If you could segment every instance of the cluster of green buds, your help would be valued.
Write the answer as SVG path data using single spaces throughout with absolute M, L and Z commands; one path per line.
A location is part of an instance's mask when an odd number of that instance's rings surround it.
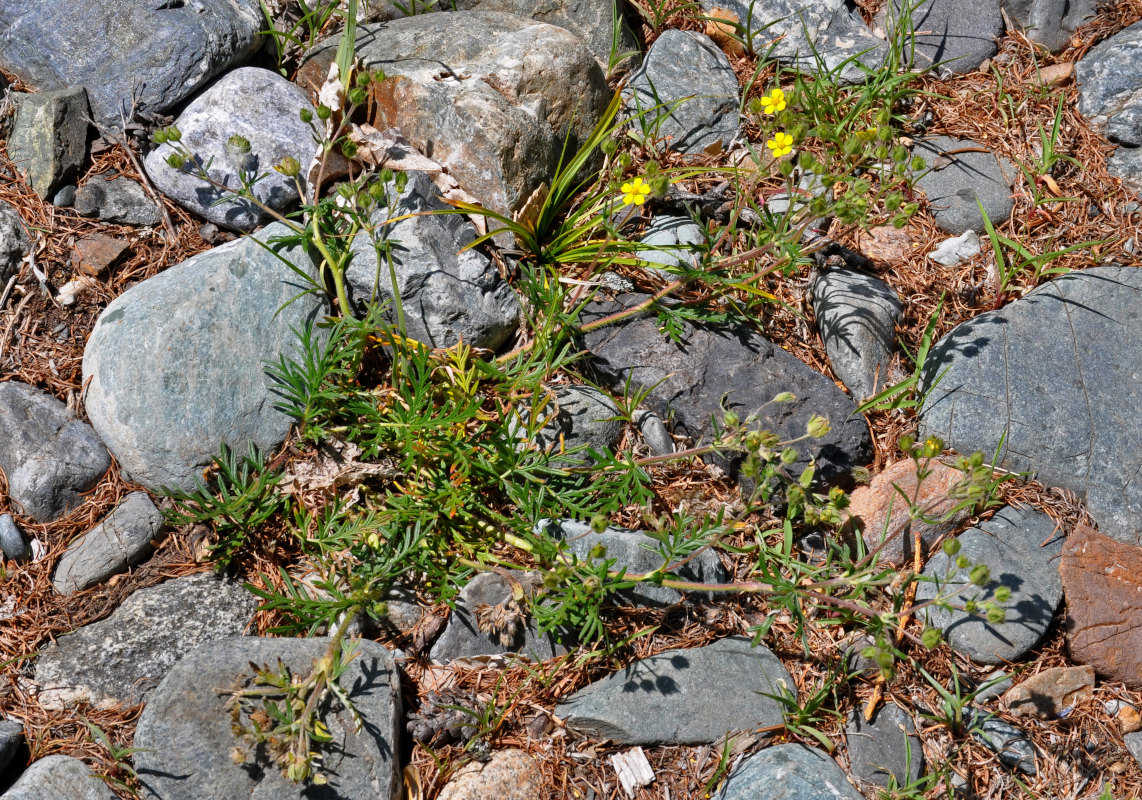
M 166 156 L 166 163 L 174 169 L 179 170 L 183 169 L 189 159 L 189 153 L 179 145 L 182 135 L 180 130 L 174 124 L 156 129 L 151 136 L 152 142 L 157 145 L 170 144 L 172 149 Z

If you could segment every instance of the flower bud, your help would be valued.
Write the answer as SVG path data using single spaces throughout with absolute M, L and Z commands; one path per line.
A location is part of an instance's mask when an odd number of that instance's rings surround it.
M 814 438 L 822 438 L 830 432 L 830 428 L 828 420 L 824 417 L 819 415 L 814 415 L 807 424 L 807 433 Z
M 154 130 L 151 136 L 152 143 L 161 144 L 168 142 L 168 137 L 166 131 L 161 128 Z
M 951 539 L 945 540 L 942 546 L 943 552 L 950 557 L 957 555 L 961 548 L 961 544 L 958 539 Z
M 181 139 L 181 131 L 173 124 L 166 128 L 166 135 L 168 140 L 172 142 L 179 142 Z
M 312 122 L 314 118 L 314 115 L 312 110 L 308 108 L 302 107 L 299 112 L 299 116 L 302 122 L 307 124 Z
M 323 121 L 328 120 L 332 114 L 332 109 L 323 105 L 319 105 L 316 110 L 317 117 Z
M 251 145 L 248 139 L 238 134 L 232 134 L 229 138 L 225 147 L 228 152 L 239 154 L 248 154 L 251 150 Z
M 971 569 L 969 576 L 971 583 L 977 586 L 982 586 L 989 582 L 990 578 L 990 570 L 986 564 L 978 564 Z
M 395 174 L 394 182 L 394 186 L 397 192 L 403 192 L 407 184 L 408 178 L 408 174 L 402 171 Z
M 794 402 L 796 399 L 795 395 L 791 392 L 786 391 L 780 393 L 774 397 L 773 402 L 782 403 Z
M 1011 597 L 1011 589 L 1007 586 L 1000 586 L 995 591 L 996 600 L 1001 603 L 1005 603 L 1009 601 Z
M 740 418 L 738 414 L 732 411 L 726 411 L 723 418 L 725 427 L 730 428 L 736 427 L 740 422 Z
M 608 525 L 608 520 L 606 516 L 602 514 L 595 514 L 590 521 L 590 526 L 593 531 L 600 534 L 604 532 Z
M 168 154 L 166 158 L 166 163 L 174 169 L 181 170 L 184 166 L 186 160 L 182 154 L 176 151 Z
M 296 177 L 300 172 L 301 165 L 299 161 L 295 158 L 291 156 L 287 156 L 278 164 L 273 168 L 279 173 L 287 177 Z
M 605 138 L 600 144 L 600 150 L 607 156 L 613 156 L 617 150 L 617 142 L 611 138 Z
M 921 635 L 921 641 L 924 647 L 929 650 L 935 649 L 942 641 L 942 636 L 939 630 L 934 628 L 926 628 Z

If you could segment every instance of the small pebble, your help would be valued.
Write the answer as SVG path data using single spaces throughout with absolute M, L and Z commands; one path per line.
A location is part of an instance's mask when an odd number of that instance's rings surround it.
M 20 562 L 27 561 L 33 557 L 33 550 L 25 535 L 16 525 L 10 514 L 2 514 L 0 518 L 0 549 L 6 558 Z
M 74 202 L 77 190 L 75 185 L 66 185 L 57 192 L 51 201 L 55 207 L 64 208 L 72 206 Z
M 675 450 L 674 443 L 661 418 L 652 412 L 645 410 L 635 411 L 634 420 L 640 431 L 641 435 L 653 454 L 657 456 L 674 454 Z

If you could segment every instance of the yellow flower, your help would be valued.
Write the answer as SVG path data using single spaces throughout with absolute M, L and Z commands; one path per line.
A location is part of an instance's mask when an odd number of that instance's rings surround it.
M 764 114 L 771 115 L 783 110 L 787 107 L 784 93 L 781 89 L 775 87 L 769 95 L 761 98 L 761 102 Z
M 651 191 L 650 186 L 644 182 L 641 177 L 636 177 L 633 181 L 622 184 L 621 189 L 623 196 L 624 203 L 630 205 L 642 205 Z
M 792 151 L 793 139 L 791 135 L 783 132 L 777 132 L 772 139 L 765 144 L 772 152 L 773 158 L 779 158 L 791 152 Z

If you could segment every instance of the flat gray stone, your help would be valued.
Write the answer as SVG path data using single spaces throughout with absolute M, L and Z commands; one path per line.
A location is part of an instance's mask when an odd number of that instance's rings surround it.
M 0 550 L 5 558 L 19 562 L 30 560 L 33 555 L 31 545 L 25 534 L 15 523 L 10 514 L 2 514 L 0 518 Z
M 740 95 L 737 79 L 725 54 L 705 35 L 697 32 L 668 29 L 656 40 L 646 55 L 643 65 L 630 79 L 624 94 L 627 112 L 631 114 L 646 112 L 632 124 L 634 130 L 648 135 L 651 140 L 665 140 L 669 149 L 687 154 L 698 154 L 709 148 L 727 149 L 738 132 Z
M 925 611 L 927 624 L 942 629 L 952 648 L 980 663 L 997 664 L 1018 660 L 1040 641 L 1045 634 L 1063 597 L 1063 590 L 1058 568 L 1063 540 L 1049 516 L 1029 508 L 1005 507 L 988 520 L 960 535 L 961 554 L 974 564 L 987 564 L 992 580 L 978 589 L 971 586 L 967 570 L 960 570 L 949 580 L 949 557 L 941 551 L 932 556 L 922 574 L 939 582 L 920 582 L 917 592 L 917 603 L 962 586 L 967 588 L 952 601 L 958 606 L 974 596 L 980 603 L 995 600 L 995 590 L 1003 585 L 1011 589 L 1011 599 L 1005 605 L 1006 620 L 997 625 L 965 612 L 930 606 Z
M 649 410 L 642 409 L 636 411 L 633 416 L 633 420 L 647 445 L 653 455 L 669 455 L 675 452 L 674 442 L 661 418 Z
M 976 70 L 984 60 L 995 55 L 998 50 L 997 39 L 1004 35 L 1004 25 L 999 0 L 925 0 L 918 4 L 913 0 L 907 4 L 911 11 L 911 30 L 915 32 L 913 42 L 917 68 L 937 64 L 940 76 L 961 75 Z M 894 35 L 895 22 L 904 6 L 904 0 L 891 0 L 877 17 L 890 36 Z
M 990 220 L 997 226 L 1008 218 L 1013 208 L 1012 182 L 1017 170 L 1006 158 L 987 152 L 974 152 L 984 146 L 971 140 L 940 136 L 917 141 L 912 153 L 925 161 L 926 167 L 916 178 L 916 185 L 923 190 L 931 205 L 931 210 L 938 226 L 948 234 L 959 235 L 968 230 L 983 230 L 983 219 L 977 203 L 981 203 Z
M 1124 735 L 1123 740 L 1128 750 L 1138 764 L 1142 767 L 1142 732 L 1137 732 Z
M 768 748 L 748 758 L 730 776 L 718 796 L 718 800 L 819 800 L 862 800 L 862 796 L 852 786 L 839 766 L 823 752 L 799 744 L 783 744 Z
M 530 440 L 540 449 L 559 457 L 553 460 L 563 466 L 577 466 L 596 462 L 591 451 L 605 457 L 610 454 L 621 438 L 625 425 L 620 416 L 620 411 L 612 398 L 590 386 L 566 384 L 551 388 L 551 396 L 535 412 L 521 408 L 521 414 L 534 414 L 536 418 L 531 425 L 547 420 Z M 519 434 L 523 436 L 525 432 L 521 427 Z M 541 399 L 536 398 L 538 407 Z
M 242 634 L 259 604 L 259 599 L 240 584 L 222 580 L 210 573 L 201 573 L 165 582 L 133 593 L 108 617 L 60 637 L 45 648 L 36 663 L 34 682 L 41 687 L 40 701 L 46 708 L 58 709 L 84 702 L 102 707 L 143 702 L 175 662 L 200 645 Z
M 501 277 L 494 263 L 479 249 L 462 250 L 477 237 L 473 224 L 460 214 L 432 214 L 449 208 L 426 172 L 410 172 L 405 190 L 398 194 L 392 184 L 386 187 L 388 201 L 380 203 L 369 217 L 373 230 L 359 232 L 352 245 L 354 258 L 346 272 L 347 290 L 355 312 L 362 316 L 371 303 L 389 303 L 388 319 L 395 323 L 394 297 L 388 261 L 377 258 L 377 242 L 392 242 L 392 259 L 409 337 L 435 348 L 449 347 L 461 341 L 476 347 L 495 349 L 509 339 L 518 327 L 521 308 L 514 291 Z M 407 218 L 389 225 L 389 219 L 416 214 Z
M 567 541 L 569 551 L 581 560 L 593 564 L 615 559 L 614 570 L 623 569 L 630 574 L 645 574 L 664 566 L 663 559 L 657 552 L 659 543 L 644 532 L 609 526 L 601 533 L 597 533 L 587 524 L 573 520 L 550 521 L 542 519 L 536 527 L 537 534 L 544 532 L 555 538 Z M 704 583 L 724 583 L 728 577 L 713 549 L 707 549 L 673 573 L 683 580 Z M 620 604 L 655 607 L 676 604 L 682 600 L 682 593 L 675 589 L 646 583 L 618 593 Z M 591 550 L 600 545 L 606 549 L 601 557 L 591 558 Z
M 1079 90 L 1078 108 L 1096 130 L 1122 146 L 1108 162 L 1108 169 L 1136 191 L 1142 191 L 1142 102 L 1142 22 L 1137 22 L 1095 46 L 1076 64 L 1075 75 Z
M 233 190 L 240 189 L 243 174 L 248 182 L 264 174 L 253 186 L 254 196 L 263 204 L 282 214 L 299 201 L 296 181 L 272 169 L 286 157 L 296 158 L 303 170 L 298 176 L 304 190 L 306 169 L 316 150 L 311 127 L 300 119 L 299 111 L 313 107 L 304 91 L 275 72 L 247 66 L 228 73 L 192 101 L 174 122 L 182 135 L 179 145 L 188 150 L 213 181 Z M 144 167 L 156 189 L 190 211 L 219 226 L 245 232 L 271 220 L 272 216 L 249 200 L 238 198 L 205 182 L 189 164 L 177 170 L 166 161 L 174 146 L 168 142 L 155 148 L 144 160 Z M 250 145 L 248 153 L 240 154 L 227 145 L 232 136 L 243 136 Z
M 28 238 L 21 219 L 17 211 L 9 204 L 0 202 L 0 282 L 6 286 L 8 280 L 19 271 L 23 259 L 28 249 Z M 4 286 L 0 286 L 1 293 Z
M 602 384 L 617 392 L 629 385 L 631 391 L 650 391 L 645 404 L 660 417 L 672 419 L 674 432 L 707 443 L 714 432 L 712 417 L 721 425 L 724 413 L 719 404 L 739 414 L 742 420 L 761 409 L 759 424 L 786 440 L 803 436 L 812 415 L 829 418 L 832 430 L 823 438 L 798 443 L 799 457 L 789 468 L 796 475 L 815 458 L 817 479 L 824 482 L 843 481 L 853 467 L 871 461 L 871 446 L 866 421 L 854 415 L 855 403 L 831 381 L 751 329 L 743 327 L 684 324 L 680 344 L 659 331 L 656 315 L 643 313 L 620 323 L 597 329 L 584 336 L 584 343 L 592 355 L 591 366 Z M 592 302 L 580 317 L 586 323 L 631 307 L 645 299 L 644 295 L 620 295 L 617 299 Z M 772 404 L 773 397 L 788 390 L 797 398 L 791 403 Z M 725 462 L 732 476 L 737 477 L 738 458 Z
M 116 795 L 105 782 L 93 773 L 83 762 L 68 756 L 54 755 L 42 758 L 32 763 L 9 790 L 0 796 L 0 800 L 115 800 Z
M 894 349 L 895 325 L 901 318 L 902 306 L 899 296 L 892 288 L 878 278 L 848 269 L 836 269 L 822 272 L 812 286 L 812 301 L 817 324 L 833 369 L 857 400 L 870 397 L 889 383 L 887 373 Z
M 121 176 L 108 180 L 96 176 L 74 191 L 74 199 L 71 204 L 77 213 L 107 222 L 141 226 L 157 226 L 162 219 L 159 207 L 139 183 Z
M 66 405 L 55 398 L 27 384 L 11 381 L 0 384 L 0 466 L 8 481 L 8 496 L 20 506 L 24 514 L 39 522 L 50 521 L 79 506 L 83 501 L 80 493 L 92 490 L 112 463 L 106 449 L 91 426 L 69 415 Z
M 164 112 L 178 104 L 216 75 L 252 55 L 262 43 L 256 33 L 266 27 L 257 0 L 119 0 L 113 3 L 70 3 L 62 10 L 57 0 L 0 0 L 0 66 L 17 75 L 39 91 L 56 90 L 75 85 L 87 86 L 96 121 L 117 131 L 121 123 L 121 112 L 130 112 L 134 97 L 139 112 Z
M 637 662 L 576 692 L 557 706 L 555 712 L 572 729 L 622 745 L 706 744 L 715 742 L 729 732 L 754 729 L 781 724 L 783 706 L 776 698 L 787 691 L 796 694 L 796 686 L 778 658 L 764 646 L 753 647 L 745 637 L 731 637 L 703 647 L 668 651 Z
M 897 787 L 907 786 L 918 780 L 923 771 L 923 753 L 920 740 L 915 734 L 915 727 L 906 712 L 894 703 L 887 703 L 877 709 L 871 721 L 866 722 L 861 708 L 849 715 L 845 730 L 845 738 L 852 774 L 864 781 L 886 787 L 893 778 Z
M 1125 185 L 1142 198 L 1142 148 L 1133 148 L 1122 146 L 1117 149 L 1114 155 L 1107 160 L 1108 173 L 1121 179 Z M 1129 242 L 1126 248 L 1129 252 L 1133 252 L 1133 244 Z
M 163 526 L 163 516 L 145 492 L 132 492 L 100 523 L 71 543 L 57 564 L 53 577 L 53 586 L 58 594 L 70 594 L 90 587 L 146 559 L 152 551 L 152 541 L 158 537 Z
M 327 308 L 324 298 L 314 294 L 292 299 L 310 286 L 278 259 L 283 257 L 314 276 L 316 269 L 302 248 L 271 244 L 278 257 L 248 236 L 191 258 L 135 286 L 114 300 L 101 314 L 86 347 L 83 364 L 87 413 L 130 478 L 153 490 L 164 486 L 192 489 L 223 442 L 244 456 L 251 442 L 264 453 L 276 447 L 287 435 L 292 420 L 277 408 L 276 385 L 264 371 L 263 362 L 294 357 L 300 344 L 294 330 L 321 319 Z M 277 222 L 256 234 L 258 240 L 266 243 L 289 232 Z M 315 328 L 317 342 L 326 334 Z
M 15 720 L 0 720 L 0 776 L 4 775 L 5 771 L 16 755 L 23 741 L 23 724 Z
M 88 111 L 87 95 L 82 85 L 58 90 L 21 96 L 16 117 L 8 142 L 8 157 L 25 176 L 30 187 L 43 199 L 51 197 L 58 188 L 76 177 L 87 153 Z M 0 29 L 0 54 L 3 54 L 3 31 Z M 0 1 L 0 19 L 4 18 L 4 3 Z
M 480 573 L 471 579 L 460 593 L 445 628 L 430 650 L 430 658 L 437 663 L 448 664 L 455 659 L 512 653 L 518 654 L 537 662 L 551 659 L 566 653 L 566 649 L 551 635 L 540 635 L 534 619 L 518 617 L 510 624 L 500 629 L 489 631 L 481 630 L 477 613 L 481 606 L 495 607 L 507 605 L 512 599 L 512 587 L 504 577 L 494 573 Z M 537 573 L 515 572 L 514 576 L 529 594 L 534 594 L 538 578 Z
M 1009 19 L 1024 29 L 1027 36 L 1031 41 L 1042 44 L 1054 53 L 1065 49 L 1078 28 L 1094 19 L 1098 4 L 1097 0 L 1001 0 L 1001 4 Z
M 240 637 L 213 642 L 195 650 L 178 662 L 152 693 L 138 723 L 133 746 L 143 749 L 133 755 L 144 800 L 233 800 L 238 797 L 253 800 L 335 800 L 339 798 L 389 798 L 398 796 L 401 705 L 399 675 L 387 649 L 370 640 L 358 640 L 354 646 L 356 654 L 339 680 L 365 723 L 358 733 L 351 718 L 336 700 L 321 716 L 332 736 L 332 744 L 322 748 L 322 772 L 328 779 L 327 785 L 295 784 L 265 759 L 235 764 L 230 755 L 238 741 L 231 730 L 230 716 L 218 691 L 250 685 L 250 662 L 275 668 L 280 659 L 296 675 L 306 675 L 328 647 L 329 639 L 275 639 Z
M 688 217 L 661 216 L 656 218 L 647 228 L 640 240 L 641 243 L 658 249 L 639 250 L 636 256 L 651 265 L 660 265 L 646 267 L 663 280 L 674 280 L 680 271 L 693 270 L 701 266 L 700 257 L 700 246 L 706 242 L 706 238 L 701 227 Z
M 996 753 L 1001 763 L 1028 775 L 1037 775 L 1037 768 L 1035 762 L 1036 750 L 1030 739 L 1018 728 L 987 712 L 965 707 L 964 712 L 965 724 L 971 732 L 972 737 L 989 749 Z
M 990 460 L 1005 435 L 998 465 L 1017 472 L 1030 471 L 1045 485 L 1065 487 L 1083 497 L 1102 532 L 1128 545 L 1142 544 L 1142 450 L 1137 446 L 1138 422 L 1142 417 L 1142 386 L 1135 378 L 1142 364 L 1142 341 L 1135 333 L 1142 310 L 1142 271 L 1108 265 L 1062 276 L 999 310 L 983 314 L 957 327 L 934 345 L 928 357 L 924 377 L 925 402 L 919 427 L 923 436 L 937 435 L 961 454 L 982 450 Z

